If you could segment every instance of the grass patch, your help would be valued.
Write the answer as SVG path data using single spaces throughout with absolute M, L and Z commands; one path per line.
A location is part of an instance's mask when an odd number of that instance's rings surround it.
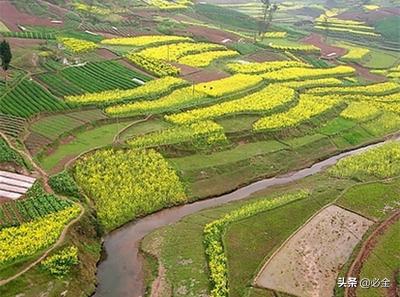
M 78 132 L 75 137 L 70 143 L 62 144 L 55 149 L 54 152 L 47 156 L 43 156 L 39 161 L 42 167 L 47 171 L 51 171 L 59 162 L 69 158 L 72 158 L 86 151 L 100 146 L 104 146 L 112 144 L 113 139 L 115 135 L 119 130 L 123 128 L 124 124 L 118 123 L 113 123 L 100 126 L 89 130 Z
M 338 117 L 322 126 L 318 131 L 319 133 L 330 136 L 336 135 L 343 131 L 353 128 L 356 124 L 356 123 L 350 120 L 342 118 L 343 117 Z
M 132 138 L 136 136 L 145 134 L 156 131 L 162 130 L 167 128 L 170 127 L 170 124 L 162 120 L 158 119 L 153 119 L 155 120 L 151 120 L 135 124 L 126 129 L 124 132 L 120 134 L 119 138 L 124 141 L 128 139 Z
M 400 201 L 400 179 L 398 179 L 392 183 L 380 183 L 378 182 L 355 186 L 348 190 L 337 202 L 337 204 L 344 207 L 352 210 L 372 219 L 381 219 L 385 217 L 389 211 L 395 209 Z
M 179 170 L 197 170 L 209 167 L 225 165 L 231 163 L 235 163 L 244 160 L 248 159 L 255 156 L 262 155 L 274 152 L 285 149 L 286 146 L 274 140 L 264 141 L 239 145 L 232 149 L 226 151 L 218 152 L 209 155 L 199 154 L 193 155 L 185 157 L 169 159 L 172 164 Z
M 251 130 L 252 128 L 253 123 L 261 117 L 257 115 L 238 115 L 236 116 L 232 116 L 220 118 L 216 120 L 215 121 L 223 127 L 225 132 L 230 133 L 236 132 L 240 131 Z

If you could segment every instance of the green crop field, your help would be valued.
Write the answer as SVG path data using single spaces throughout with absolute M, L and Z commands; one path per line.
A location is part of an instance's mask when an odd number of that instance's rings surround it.
M 57 73 L 48 73 L 39 75 L 38 79 L 47 85 L 52 93 L 53 93 L 57 96 L 75 95 L 87 92 L 95 92 L 116 89 L 124 89 L 133 88 L 140 85 L 132 80 L 135 78 L 144 81 L 148 81 L 147 77 L 123 66 L 117 62 L 111 61 L 105 61 L 107 62 L 93 63 L 77 67 L 69 67 Z
M 399 223 L 400 133 L 400 62 L 398 44 L 398 8 L 395 1 L 316 1 L 240 1 L 146 0 L 64 1 L 0 1 L 0 202 L 0 297 L 66 296 L 161 297 L 387 297 L 396 295 L 400 255 L 396 245 Z M 368 289 L 342 287 L 340 281 L 348 276 L 356 278 L 387 278 L 393 286 Z

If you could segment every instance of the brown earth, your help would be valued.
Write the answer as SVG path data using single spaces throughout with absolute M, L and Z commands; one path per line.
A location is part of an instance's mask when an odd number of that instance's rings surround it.
M 104 57 L 106 59 L 114 59 L 119 58 L 119 56 L 111 51 L 107 49 L 103 48 L 99 48 L 101 49 L 97 49 L 96 53 L 102 57 Z
M 337 54 L 333 57 L 340 57 L 346 54 L 347 50 L 343 48 L 327 44 L 324 40 L 324 38 L 321 34 L 312 33 L 311 35 L 302 39 L 301 41 L 305 43 L 313 45 L 321 49 L 321 56 L 324 57 L 328 58 L 328 55 L 332 53 L 336 53 Z
M 360 76 L 366 79 L 367 80 L 375 82 L 382 82 L 387 81 L 387 78 L 385 76 L 377 74 L 371 73 L 370 70 L 356 63 L 353 63 L 349 62 L 348 65 L 354 68 L 359 76 Z
M 6 26 L 13 31 L 21 31 L 17 25 L 30 25 L 45 26 L 49 26 L 56 27 L 61 25 L 59 24 L 52 23 L 50 19 L 41 18 L 33 15 L 18 11 L 16 7 L 12 5 L 11 1 L 6 0 L 2 0 L 0 3 L 0 20 L 5 23 Z
M 28 136 L 25 138 L 24 142 L 26 147 L 30 153 L 31 155 L 35 155 L 37 153 L 44 147 L 52 142 L 51 140 L 35 132 L 30 132 Z
M 246 60 L 248 60 L 251 62 L 258 62 L 275 61 L 284 60 L 284 58 L 280 55 L 276 53 L 266 50 L 262 50 L 260 51 L 255 52 L 257 53 L 251 54 L 246 56 Z
M 24 47 L 24 48 L 28 46 L 37 46 L 46 43 L 46 40 L 38 39 L 17 38 L 15 38 L 7 37 L 7 41 L 10 43 L 11 47 Z
M 218 70 L 214 70 L 202 69 L 198 71 L 181 77 L 191 82 L 198 83 L 207 82 L 209 81 L 221 79 L 230 76 L 228 73 Z
M 180 69 L 180 72 L 181 76 L 185 76 L 197 72 L 201 71 L 201 69 L 189 66 L 184 64 L 181 64 L 173 62 L 171 64 L 176 67 Z
M 361 271 L 363 264 L 372 252 L 379 240 L 379 237 L 383 235 L 388 228 L 399 220 L 400 220 L 400 211 L 395 212 L 395 213 L 382 223 L 379 226 L 368 238 L 364 243 L 356 259 L 353 263 L 348 272 L 347 275 L 359 279 Z M 345 288 L 345 297 L 356 297 L 356 288 Z
M 276 291 L 283 292 L 302 297 L 312 297 L 331 296 L 335 285 L 335 281 L 341 266 L 345 263 L 356 245 L 360 240 L 363 235 L 373 223 L 373 222 L 363 217 L 334 205 L 331 205 L 323 209 L 313 217 L 304 225 L 289 239 L 284 243 L 266 263 L 257 277 L 255 281 L 258 286 Z

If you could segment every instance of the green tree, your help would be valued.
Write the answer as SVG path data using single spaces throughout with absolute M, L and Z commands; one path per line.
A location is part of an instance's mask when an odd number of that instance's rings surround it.
M 261 0 L 262 3 L 264 7 L 263 19 L 259 23 L 259 34 L 262 36 L 268 29 L 272 21 L 273 16 L 274 12 L 278 9 L 278 6 L 276 4 L 272 4 L 270 0 Z
M 3 40 L 0 44 L 0 52 L 1 66 L 4 71 L 5 75 L 5 80 L 7 84 L 7 71 L 12 58 L 12 55 L 9 43 L 7 41 Z

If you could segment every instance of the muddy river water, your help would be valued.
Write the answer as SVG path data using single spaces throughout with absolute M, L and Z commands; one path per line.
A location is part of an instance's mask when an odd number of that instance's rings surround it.
M 228 202 L 244 199 L 256 192 L 277 185 L 287 184 L 322 171 L 326 167 L 334 164 L 341 158 L 359 153 L 381 144 L 379 143 L 339 154 L 317 163 L 310 167 L 296 171 L 286 175 L 269 178 L 250 184 L 228 194 L 184 205 L 162 210 L 135 221 L 128 223 L 122 227 L 108 234 L 104 239 L 104 247 L 107 257 L 99 264 L 97 274 L 98 287 L 94 295 L 96 297 L 138 297 L 143 296 L 144 292 L 143 257 L 139 252 L 140 242 L 146 235 L 159 228 L 176 222 L 186 216 L 210 207 L 218 206 Z

